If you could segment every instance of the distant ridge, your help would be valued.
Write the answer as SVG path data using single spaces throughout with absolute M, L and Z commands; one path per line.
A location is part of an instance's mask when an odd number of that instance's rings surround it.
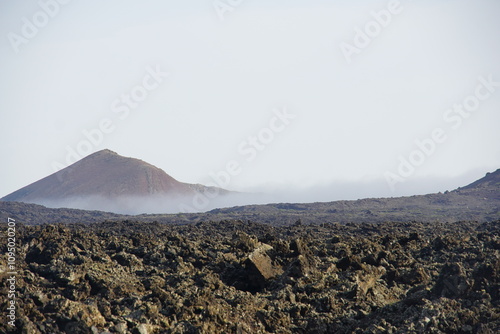
M 220 208 L 204 212 L 173 214 L 167 214 L 163 211 L 157 214 L 122 215 L 110 212 L 73 210 L 65 208 L 57 209 L 37 205 L 14 202 L 0 201 L 0 220 L 6 221 L 8 217 L 14 217 L 21 222 L 28 224 L 59 223 L 90 223 L 111 220 L 116 221 L 129 220 L 177 224 L 196 223 L 203 221 L 239 220 L 245 222 L 259 222 L 278 226 L 282 225 L 346 223 L 372 223 L 417 221 L 422 222 L 452 222 L 461 221 L 500 222 L 500 186 L 498 182 L 500 169 L 468 185 L 449 192 L 404 197 L 384 198 L 370 198 L 358 200 L 308 203 L 278 203 L 262 205 L 249 205 Z
M 438 222 L 476 221 L 483 222 L 497 222 L 496 226 L 500 226 L 500 187 L 495 185 L 499 172 L 497 171 L 469 185 L 449 192 L 405 197 L 383 198 L 370 198 L 357 200 L 309 203 L 278 203 L 262 205 L 250 205 L 220 208 L 205 212 L 174 214 L 159 214 L 121 215 L 109 212 L 76 210 L 64 208 L 56 209 L 38 205 L 15 202 L 0 201 L 0 221 L 7 221 L 8 217 L 12 217 L 21 222 L 32 225 L 48 223 L 90 223 L 110 221 L 136 221 L 151 223 L 185 224 L 212 221 L 226 221 L 237 220 L 241 222 L 258 222 L 278 226 L 308 224 L 365 223 L 406 222 L 414 221 L 431 223 Z
M 500 185 L 500 169 L 498 169 L 494 172 L 488 173 L 482 178 L 462 188 L 463 189 L 469 189 L 481 187 L 499 187 Z
M 460 193 L 464 194 L 464 193 L 472 195 L 479 197 L 492 199 L 496 199 L 500 200 L 500 169 L 498 169 L 494 172 L 488 173 L 482 178 L 464 187 L 459 188 L 453 191 Z
M 161 169 L 139 159 L 124 157 L 110 150 L 106 149 L 92 154 L 69 166 L 55 173 L 22 188 L 2 198 L 3 201 L 13 201 L 46 205 L 48 203 L 54 207 L 72 207 L 88 209 L 104 209 L 98 205 L 86 204 L 81 206 L 77 205 L 68 205 L 68 199 L 80 199 L 93 198 L 93 203 L 99 204 L 100 199 L 107 201 L 123 198 L 141 198 L 146 199 L 156 197 L 167 196 L 171 199 L 188 198 L 208 189 L 212 190 L 217 189 L 220 194 L 228 194 L 227 190 L 179 182 Z

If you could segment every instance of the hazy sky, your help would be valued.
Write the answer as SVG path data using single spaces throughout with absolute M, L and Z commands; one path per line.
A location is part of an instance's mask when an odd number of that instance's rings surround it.
M 287 190 L 290 200 L 323 200 L 436 192 L 464 185 L 500 167 L 500 3 L 496 0 L 368 1 L 284 0 L 268 1 L 260 0 L 182 1 L 76 0 L 0 1 L 0 127 L 0 197 L 54 172 L 56 166 L 66 165 L 69 149 L 81 156 L 106 148 L 154 164 L 182 182 L 214 184 L 211 173 L 230 169 L 233 173 L 225 187 L 238 191 Z M 392 176 L 393 189 L 385 179 Z

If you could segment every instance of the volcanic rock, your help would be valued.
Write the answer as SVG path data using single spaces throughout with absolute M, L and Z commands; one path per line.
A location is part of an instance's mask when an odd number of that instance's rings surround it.
M 128 221 L 67 225 L 17 226 L 18 257 L 16 286 L 17 318 L 14 329 L 0 321 L 0 333 L 121 333 L 125 334 L 198 333 L 495 333 L 500 329 L 500 262 L 495 244 L 500 238 L 500 220 L 488 223 L 468 222 L 422 224 L 418 222 L 313 226 L 279 227 L 239 221 L 201 222 L 195 225 L 171 225 Z M 0 293 L 6 297 L 9 286 L 4 278 L 0 283 Z M 8 298 L 0 300 L 0 309 L 7 309 Z M 437 230 L 444 247 L 435 244 Z M 5 268 L 6 258 L 1 256 L 0 262 Z
M 277 264 L 273 260 L 270 255 L 270 251 L 273 249 L 272 246 L 265 244 L 260 244 L 248 257 L 246 264 L 250 281 L 252 286 L 259 288 L 263 288 L 266 284 L 268 280 L 272 279 L 282 274 L 283 270 L 281 266 Z

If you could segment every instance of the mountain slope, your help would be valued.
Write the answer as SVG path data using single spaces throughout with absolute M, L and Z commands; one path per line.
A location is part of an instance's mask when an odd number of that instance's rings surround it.
M 123 157 L 109 150 L 102 150 L 91 155 L 60 171 L 9 194 L 1 199 L 7 201 L 20 201 L 24 202 L 44 198 L 56 198 L 72 196 L 100 195 L 105 197 L 127 195 L 146 195 L 162 193 L 170 193 L 189 194 L 193 192 L 189 186 L 176 180 L 160 169 L 141 160 Z
M 483 198 L 494 199 L 500 200 L 500 169 L 495 170 L 497 171 L 491 173 L 487 173 L 484 177 L 466 186 L 453 191 L 461 194 L 465 194 L 472 195 Z
M 65 207 L 104 210 L 126 213 L 135 212 L 130 210 L 135 204 L 139 207 L 137 198 L 144 204 L 150 201 L 161 199 L 166 201 L 166 196 L 170 201 L 182 198 L 188 201 L 198 193 L 209 190 L 213 192 L 215 188 L 179 182 L 161 169 L 141 160 L 121 156 L 111 150 L 102 150 L 88 156 L 68 167 L 18 190 L 2 198 L 3 201 L 13 201 L 46 205 L 53 207 Z M 220 194 L 227 194 L 228 191 L 216 188 Z M 148 211 L 138 211 L 136 213 Z

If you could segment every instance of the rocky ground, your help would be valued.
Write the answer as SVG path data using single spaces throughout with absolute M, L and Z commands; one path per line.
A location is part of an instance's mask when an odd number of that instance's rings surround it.
M 155 223 L 113 222 L 88 225 L 17 226 L 18 270 L 16 286 L 18 311 L 15 331 L 23 333 L 298 333 L 500 333 L 500 221 L 487 223 L 459 222 L 451 224 L 431 223 L 324 224 L 316 226 L 303 225 L 299 222 L 285 228 L 240 221 L 223 221 L 174 226 Z M 3 276 L 0 282 L 2 317 L 7 314 L 7 281 Z M 11 329 L 2 318 L 0 333 Z M 0 264 L 4 273 L 7 259 L 3 257 Z

